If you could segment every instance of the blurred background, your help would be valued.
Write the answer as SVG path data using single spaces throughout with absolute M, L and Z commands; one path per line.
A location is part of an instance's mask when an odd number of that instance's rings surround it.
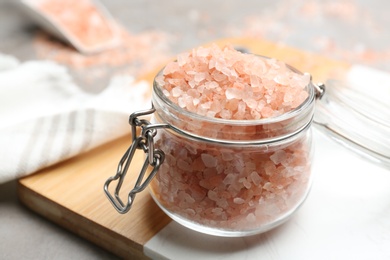
M 124 72 L 136 76 L 155 68 L 178 53 L 217 39 L 235 37 L 250 37 L 268 40 L 355 64 L 363 64 L 388 71 L 390 70 L 390 18 L 387 14 L 390 7 L 390 2 L 382 0 L 345 0 L 341 1 L 329 0 L 277 0 L 273 1 L 259 0 L 227 1 L 221 0 L 199 1 L 174 1 L 168 0 L 161 3 L 150 0 L 105 0 L 101 1 L 123 29 L 123 45 L 121 50 L 113 53 L 85 57 L 77 53 L 65 52 L 66 47 L 40 30 L 18 7 L 13 0 L 0 0 L 0 52 L 14 55 L 21 60 L 32 59 L 53 59 L 75 69 L 80 85 L 90 91 L 99 93 L 105 84 L 90 86 L 92 79 L 106 74 L 107 66 L 112 70 Z M 89 75 L 79 72 L 88 69 Z
M 0 53 L 12 55 L 23 61 L 34 59 L 50 59 L 68 67 L 80 87 L 89 92 L 97 93 L 103 90 L 107 82 L 101 79 L 107 79 L 114 73 L 128 74 L 137 77 L 155 69 L 178 53 L 217 39 L 236 37 L 249 37 L 267 40 L 354 64 L 361 64 L 390 72 L 390 17 L 388 13 L 390 9 L 390 1 L 380 0 L 247 0 L 238 1 L 228 0 L 179 1 L 169 0 L 162 1 L 144 0 L 100 0 L 121 27 L 121 32 L 123 43 L 121 48 L 111 52 L 85 56 L 81 54 L 44 32 L 23 13 L 14 0 L 0 0 Z M 54 225 L 27 210 L 17 202 L 16 185 L 14 181 L 0 185 L 0 258 L 5 259 L 27 258 L 32 259 L 102 259 L 115 258 L 108 253 Z

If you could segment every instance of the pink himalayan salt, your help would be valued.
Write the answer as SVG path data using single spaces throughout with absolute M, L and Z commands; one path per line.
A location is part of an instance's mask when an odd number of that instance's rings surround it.
M 256 119 L 273 117 L 287 112 L 299 106 L 309 96 L 305 88 L 309 84 L 310 76 L 298 74 L 292 71 L 282 62 L 250 54 L 245 54 L 237 51 L 230 46 L 220 47 L 214 45 L 208 48 L 200 47 L 189 52 L 179 55 L 177 61 L 167 64 L 162 74 L 157 79 L 167 96 L 181 107 L 198 114 L 210 117 L 229 119 Z M 224 110 L 229 100 L 238 101 L 238 106 L 228 110 Z M 196 96 L 196 101 L 192 98 L 186 98 Z
M 261 148 L 257 147 L 230 147 L 192 141 L 163 130 L 156 137 L 156 145 L 166 153 L 167 159 L 151 183 L 152 192 L 156 200 L 170 212 L 188 220 L 205 226 L 228 230 L 255 230 L 279 220 L 287 215 L 302 202 L 309 188 L 310 170 L 310 143 L 304 135 L 285 145 Z M 177 61 L 168 64 L 163 73 L 156 81 L 163 89 L 163 93 L 173 102 L 190 111 L 204 116 L 228 119 L 259 119 L 277 116 L 297 107 L 305 100 L 308 95 L 305 88 L 309 81 L 308 77 L 291 72 L 283 63 L 237 52 L 230 47 L 221 48 L 214 46 L 208 48 L 201 48 L 179 55 Z M 262 125 L 241 127 L 242 137 L 256 139 L 258 130 L 264 130 Z M 214 126 L 210 123 L 202 126 L 191 125 L 193 132 L 201 136 L 206 134 Z M 183 128 L 191 127 L 183 117 Z M 232 138 L 223 130 L 226 139 Z M 236 131 L 232 128 L 230 133 L 237 135 Z M 276 128 L 275 135 L 280 131 Z
M 166 153 L 167 159 L 150 185 L 154 196 L 168 211 L 199 224 L 220 229 L 231 230 L 254 230 L 282 218 L 301 203 L 309 189 L 310 181 L 310 146 L 303 137 L 284 147 L 278 147 L 268 150 L 253 148 L 244 149 L 240 147 L 228 149 L 209 144 L 198 143 L 164 131 L 156 137 L 156 145 Z M 182 149 L 190 149 L 197 152 L 189 151 L 183 154 Z M 282 162 L 276 161 L 281 158 L 286 159 Z M 227 161 L 223 157 L 234 158 Z M 189 200 L 188 196 L 192 196 L 193 200 Z M 183 160 L 187 169 L 183 167 Z M 280 151 L 284 151 L 282 157 Z
M 202 160 L 206 167 L 216 167 L 216 166 L 218 162 L 216 158 L 209 154 L 203 153 L 205 154 L 201 154 L 201 156 Z
M 64 30 L 75 38 L 82 44 L 86 46 L 94 46 L 111 41 L 114 36 L 110 22 L 101 11 L 97 9 L 93 2 L 89 0 L 68 0 L 64 1 L 60 0 L 44 0 L 39 2 L 38 9 L 60 25 L 63 30 Z

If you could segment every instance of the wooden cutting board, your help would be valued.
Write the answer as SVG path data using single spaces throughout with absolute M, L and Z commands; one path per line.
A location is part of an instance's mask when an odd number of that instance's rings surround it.
M 103 145 L 91 151 L 45 169 L 19 180 L 18 190 L 20 201 L 29 208 L 46 218 L 90 241 L 123 258 L 133 258 L 140 259 L 147 258 L 143 252 L 144 244 L 171 221 L 156 205 L 147 191 L 138 194 L 134 205 L 130 212 L 124 215 L 118 214 L 106 197 L 103 190 L 103 186 L 107 178 L 115 174 L 118 162 L 130 144 L 131 137 L 127 136 Z M 244 48 L 251 52 L 282 60 L 304 72 L 310 72 L 313 76 L 315 82 L 324 81 L 328 78 L 338 78 L 343 76 L 349 67 L 348 63 L 333 60 L 278 44 L 259 40 L 238 38 L 240 39 L 224 39 L 217 42 L 217 44 L 229 44 Z M 134 182 L 143 161 L 143 154 L 140 152 L 135 155 L 133 164 L 126 177 L 129 183 Z M 151 82 L 158 68 L 141 79 Z M 128 192 L 130 188 L 125 184 L 122 189 Z

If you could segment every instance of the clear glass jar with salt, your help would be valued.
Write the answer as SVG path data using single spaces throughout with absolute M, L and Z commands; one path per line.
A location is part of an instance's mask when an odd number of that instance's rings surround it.
M 279 61 L 254 55 L 241 53 L 228 46 L 221 48 L 215 45 L 207 48 L 201 47 L 180 55 L 177 60 L 168 64 L 154 79 L 151 110 L 134 113 L 129 117 L 132 127 L 133 143 L 120 162 L 117 174 L 106 181 L 105 191 L 115 208 L 122 214 L 130 209 L 136 194 L 149 186 L 152 197 L 164 212 L 177 222 L 189 228 L 208 234 L 222 236 L 246 236 L 265 232 L 285 222 L 299 207 L 308 195 L 312 181 L 311 165 L 313 153 L 311 126 L 313 121 L 316 99 L 320 99 L 324 92 L 323 86 L 313 84 L 310 77 Z M 146 155 L 145 162 L 134 188 L 129 194 L 127 203 L 122 202 L 118 194 L 129 164 L 136 149 L 143 149 Z M 111 182 L 120 179 L 114 197 L 107 188 Z M 153 113 L 151 122 L 138 117 Z M 334 123 L 321 123 L 331 129 Z M 142 129 L 137 136 L 137 128 Z

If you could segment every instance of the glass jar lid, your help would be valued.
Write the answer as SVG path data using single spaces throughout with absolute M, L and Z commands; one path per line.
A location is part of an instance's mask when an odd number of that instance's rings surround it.
M 390 167 L 390 105 L 385 103 L 363 91 L 341 81 L 331 80 L 326 83 L 326 89 L 323 96 L 317 100 L 314 118 L 314 125 L 319 129 L 336 141 L 351 149 L 358 154 L 382 166 Z

